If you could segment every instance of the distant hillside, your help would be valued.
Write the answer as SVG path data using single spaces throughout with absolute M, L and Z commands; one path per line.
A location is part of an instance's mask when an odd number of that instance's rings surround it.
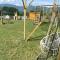
M 8 4 L 0 4 L 0 8 L 4 7 L 5 6 L 10 7 L 14 7 L 18 9 L 18 11 L 23 12 L 23 6 L 19 6 Z M 36 11 L 36 6 L 30 6 L 27 8 L 27 12 L 32 11 L 30 10 L 35 11 Z M 49 12 L 50 11 L 50 7 L 44 7 L 44 12 Z M 58 8 L 59 10 L 60 12 L 60 7 Z M 41 9 L 41 8 L 40 7 L 40 9 Z
M 5 7 L 3 6 L 10 7 L 14 7 L 18 9 L 18 11 L 23 11 L 23 7 L 22 6 L 18 6 L 9 4 L 0 4 L 0 8 Z
M 35 6 L 30 6 L 30 8 L 29 6 L 27 10 L 29 11 L 32 10 L 33 11 L 37 11 L 38 9 L 39 13 L 42 9 L 43 11 L 43 6 L 42 8 L 40 7 L 39 9 L 37 5 L 37 7 Z M 44 7 L 44 13 L 49 12 L 51 9 L 48 7 Z
M 10 7 L 14 7 L 18 9 L 18 11 L 23 12 L 23 6 L 19 6 L 8 4 L 0 4 L 0 8 L 5 7 L 3 6 Z M 27 12 L 29 12 L 31 10 L 35 10 L 35 6 L 30 6 L 27 8 Z
M 14 7 L 18 9 L 19 11 L 23 11 L 23 6 L 19 6 L 8 4 L 0 4 L 0 8 L 5 6 L 10 7 Z M 36 11 L 36 6 L 29 6 L 27 9 L 28 13 L 30 10 Z M 45 9 L 46 9 L 46 8 L 45 7 Z

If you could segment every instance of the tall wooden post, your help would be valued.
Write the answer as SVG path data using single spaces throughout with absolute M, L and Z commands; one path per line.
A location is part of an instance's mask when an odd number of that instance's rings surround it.
M 26 0 L 24 0 L 24 41 L 25 39 L 25 27 L 26 15 Z
M 3 11 L 1 9 L 1 21 L 3 25 L 3 18 L 2 13 Z
M 43 21 L 44 19 L 44 5 L 43 7 Z
M 27 10 L 26 0 L 22 0 L 24 8 L 24 41 L 26 39 L 25 32 L 25 27 L 26 15 L 26 8 Z M 31 0 L 30 4 L 29 2 L 29 7 L 30 5 L 31 4 L 33 0 Z

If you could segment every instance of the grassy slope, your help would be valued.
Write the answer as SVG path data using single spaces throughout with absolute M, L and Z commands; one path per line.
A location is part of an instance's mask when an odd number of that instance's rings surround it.
M 15 21 L 14 24 L 9 24 L 1 25 L 0 23 L 0 60 L 35 60 L 37 56 L 38 54 L 39 56 L 40 50 L 39 46 L 39 42 L 46 34 L 48 29 L 48 25 L 50 24 L 46 23 L 42 24 L 32 36 L 30 40 L 32 41 L 25 42 L 23 39 L 23 22 L 21 21 Z M 34 28 L 36 26 L 32 24 L 33 23 L 28 21 L 26 23 L 26 38 L 30 33 Z

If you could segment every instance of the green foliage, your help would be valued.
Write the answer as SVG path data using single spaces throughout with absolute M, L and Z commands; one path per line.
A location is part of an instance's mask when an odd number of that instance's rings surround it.
M 17 9 L 13 7 L 8 7 L 4 6 L 2 9 L 3 13 L 3 15 L 8 15 L 6 14 L 10 15 L 14 15 L 14 14 L 16 11 L 19 15 L 19 13 L 18 9 Z
M 46 35 L 48 29 L 49 23 L 44 23 L 40 26 L 39 27 L 36 31 L 31 37 L 31 40 L 27 42 L 23 40 L 23 33 L 24 35 L 23 30 L 24 32 L 23 27 L 23 21 L 21 20 L 17 20 L 19 21 L 14 21 L 14 24 L 8 24 L 2 25 L 0 20 L 0 60 L 36 60 L 37 56 L 40 54 L 40 50 L 39 43 L 42 38 Z M 37 25 L 32 25 L 34 24 L 30 21 L 26 21 L 26 38 L 28 36 L 35 27 Z M 60 29 L 59 30 L 60 32 Z
M 19 16 L 23 16 L 23 12 L 19 12 L 18 14 Z

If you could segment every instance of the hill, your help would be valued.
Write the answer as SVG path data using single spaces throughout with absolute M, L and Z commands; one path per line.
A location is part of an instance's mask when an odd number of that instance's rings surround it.
M 16 7 L 14 8 L 18 9 L 18 11 L 23 12 L 23 6 L 19 6 L 8 4 L 0 4 L 0 8 L 5 7 L 3 6 L 10 7 Z M 35 11 L 36 11 L 36 6 L 30 6 L 27 8 L 27 12 L 32 11 L 30 10 Z M 44 12 L 50 12 L 51 11 L 50 8 L 52 7 L 44 7 Z M 58 8 L 59 10 L 60 12 L 60 7 Z M 41 9 L 40 7 L 39 10 Z M 37 7 L 38 7 L 38 6 L 37 5 Z
M 23 7 L 22 6 L 18 6 L 9 4 L 0 4 L 0 8 L 3 8 L 4 6 L 9 7 L 15 7 L 15 8 L 19 10 L 17 11 L 23 11 Z

